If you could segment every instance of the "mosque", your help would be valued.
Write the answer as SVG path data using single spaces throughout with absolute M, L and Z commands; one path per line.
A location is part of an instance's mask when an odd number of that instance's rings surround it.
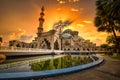
M 49 32 L 44 32 L 44 28 L 43 24 L 45 20 L 44 19 L 44 7 L 42 7 L 41 10 L 39 21 L 39 25 L 37 35 L 31 43 L 28 43 L 17 40 L 13 40 L 9 41 L 9 46 L 11 46 L 15 48 L 17 47 L 24 48 L 32 48 L 43 49 L 58 50 L 70 50 L 85 51 L 83 50 L 92 51 L 97 50 L 100 48 L 96 46 L 97 45 L 91 42 L 89 41 L 91 40 L 86 40 L 79 36 L 78 33 L 80 32 L 76 31 L 72 31 L 71 29 L 62 30 L 62 26 L 60 23 L 59 26 L 55 27 L 54 28 L 54 29 L 47 31 Z

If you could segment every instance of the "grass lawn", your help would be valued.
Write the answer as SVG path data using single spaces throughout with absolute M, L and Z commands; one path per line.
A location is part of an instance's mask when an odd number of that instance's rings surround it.
M 114 55 L 105 54 L 105 56 L 108 56 L 115 59 L 119 59 L 120 61 L 120 54 L 114 53 L 112 54 Z

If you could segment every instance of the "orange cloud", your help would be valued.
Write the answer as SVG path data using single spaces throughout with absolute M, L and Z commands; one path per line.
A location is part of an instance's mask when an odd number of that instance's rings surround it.
M 116 32 L 116 35 L 119 36 L 120 36 L 120 32 Z
M 65 0 L 56 0 L 60 3 L 58 4 L 62 4 L 66 3 Z
M 78 2 L 80 0 L 56 0 L 61 4 L 63 4 L 67 2 Z
M 74 8 L 71 8 L 71 11 L 76 12 L 80 11 L 79 10 Z
M 69 0 L 69 2 L 78 2 L 80 0 Z
M 4 36 L 0 34 L 0 37 L 2 37 Z
M 9 38 L 9 40 L 11 40 L 18 39 L 16 40 L 20 39 L 20 36 L 25 34 L 26 32 L 26 31 L 22 29 L 18 29 L 18 30 L 12 33 L 10 33 Z
M 105 41 L 104 43 L 101 39 L 97 38 L 94 40 L 91 41 L 94 42 L 95 42 L 97 46 L 98 46 L 105 43 Z
M 68 26 L 64 28 L 63 31 L 66 29 L 70 29 L 73 30 L 75 28 L 72 26 Z
M 58 10 L 58 11 L 62 9 L 60 8 L 55 9 Z
M 81 24 L 77 24 L 78 27 L 83 27 L 85 25 Z
M 82 21 L 85 23 L 93 23 L 90 21 L 84 20 L 86 21 Z

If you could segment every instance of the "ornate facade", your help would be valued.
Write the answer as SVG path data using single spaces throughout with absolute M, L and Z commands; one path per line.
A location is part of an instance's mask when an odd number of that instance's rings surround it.
M 44 32 L 44 28 L 43 24 L 45 20 L 44 19 L 44 7 L 42 7 L 41 10 L 39 21 L 39 25 L 38 30 L 37 37 L 35 37 L 35 38 L 31 43 L 27 43 L 16 40 L 13 40 L 9 42 L 9 45 L 14 47 L 29 48 L 47 49 L 49 49 L 54 50 L 52 49 L 59 50 L 83 50 L 92 51 L 97 49 L 96 44 L 94 44 L 91 42 L 89 41 L 91 40 L 84 40 L 82 37 L 78 36 L 78 31 L 72 31 L 71 29 L 67 29 L 63 31 L 61 28 L 62 28 L 62 25 L 59 25 L 59 27 L 53 29 L 48 31 L 49 32 Z

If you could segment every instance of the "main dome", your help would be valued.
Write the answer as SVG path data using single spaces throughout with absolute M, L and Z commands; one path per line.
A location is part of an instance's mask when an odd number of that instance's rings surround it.
M 62 34 L 62 38 L 71 38 L 73 36 L 71 34 L 65 33 L 66 34 Z

